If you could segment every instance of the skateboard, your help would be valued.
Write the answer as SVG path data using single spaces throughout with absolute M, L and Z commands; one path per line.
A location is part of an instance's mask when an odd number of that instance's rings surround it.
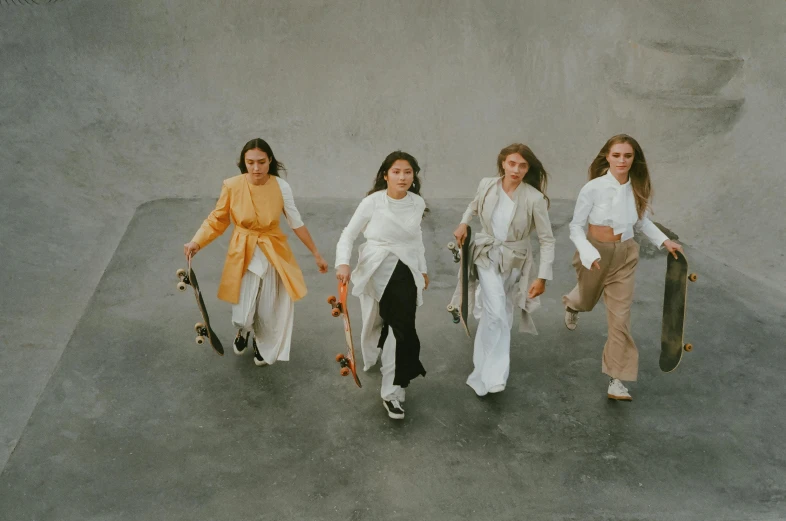
M 177 286 L 178 290 L 185 291 L 188 285 L 193 287 L 195 296 L 203 321 L 198 323 L 194 327 L 197 334 L 196 339 L 197 344 L 202 345 L 207 338 L 213 349 L 223 357 L 224 349 L 220 341 L 215 333 L 211 328 L 209 318 L 196 276 L 191 264 L 191 258 L 188 259 L 188 270 L 182 269 L 177 270 L 176 275 L 180 280 Z
M 338 299 L 334 296 L 330 296 L 327 300 L 328 304 L 332 307 L 331 313 L 333 317 L 337 317 L 342 316 L 347 347 L 347 354 L 341 353 L 337 354 L 335 358 L 341 368 L 339 373 L 343 376 L 347 376 L 351 373 L 357 386 L 362 387 L 361 383 L 357 375 L 355 354 L 349 315 L 347 304 L 347 284 L 339 282 L 338 287 Z
M 676 369 L 680 362 L 684 352 L 690 352 L 693 347 L 690 343 L 683 344 L 684 338 L 684 326 L 686 313 L 687 281 L 695 281 L 699 277 L 694 273 L 688 274 L 688 262 L 684 255 L 678 251 L 676 260 L 670 253 L 667 257 L 667 263 L 663 309 L 661 344 L 661 351 L 659 363 L 660 369 L 664 372 L 670 372 Z
M 470 330 L 468 324 L 468 295 L 470 260 L 470 248 L 472 232 L 471 227 L 467 226 L 467 235 L 460 249 L 457 246 L 455 242 L 451 242 L 446 246 L 453 254 L 455 263 L 461 262 L 460 273 L 461 298 L 458 309 L 452 303 L 447 306 L 447 310 L 451 313 L 454 323 L 462 323 L 467 336 L 471 337 Z

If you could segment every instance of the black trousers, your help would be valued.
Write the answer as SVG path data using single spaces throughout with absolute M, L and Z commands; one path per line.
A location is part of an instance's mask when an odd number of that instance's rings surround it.
M 426 372 L 419 359 L 420 351 L 420 342 L 415 327 L 415 319 L 417 304 L 417 290 L 412 273 L 405 264 L 399 261 L 396 266 L 392 275 L 379 302 L 379 312 L 383 322 L 382 333 L 377 347 L 383 348 L 389 329 L 392 329 L 396 342 L 394 385 L 407 387 L 410 381 L 418 376 L 425 376 Z

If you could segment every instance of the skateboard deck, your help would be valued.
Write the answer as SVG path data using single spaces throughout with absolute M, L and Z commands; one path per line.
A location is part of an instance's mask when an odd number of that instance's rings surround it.
M 194 327 L 197 334 L 196 339 L 196 343 L 200 345 L 207 339 L 215 352 L 223 357 L 224 349 L 220 341 L 210 325 L 209 318 L 196 276 L 191 264 L 191 258 L 188 259 L 188 269 L 178 269 L 176 275 L 181 281 L 177 284 L 177 289 L 184 292 L 189 284 L 193 288 L 198 307 L 200 311 L 203 321 L 196 324 Z
M 447 247 L 453 254 L 455 263 L 461 263 L 460 270 L 460 302 L 457 309 L 452 303 L 447 306 L 447 310 L 452 314 L 454 323 L 461 323 L 467 335 L 471 338 L 471 333 L 468 324 L 468 291 L 469 283 L 470 257 L 470 247 L 472 235 L 471 227 L 467 226 L 467 235 L 460 249 L 457 246 L 455 242 L 450 242 Z
M 688 274 L 688 262 L 684 255 L 678 251 L 676 260 L 672 254 L 667 254 L 667 263 L 663 309 L 661 344 L 661 352 L 659 362 L 660 369 L 664 372 L 670 372 L 676 369 L 681 360 L 683 353 L 691 351 L 693 346 L 689 343 L 684 343 L 684 329 L 687 305 L 687 282 L 696 280 L 698 276 L 694 273 Z
M 337 317 L 341 316 L 343 319 L 344 330 L 347 349 L 346 353 L 340 353 L 336 355 L 336 360 L 341 368 L 339 373 L 343 376 L 347 376 L 351 373 L 355 383 L 359 388 L 362 387 L 361 383 L 357 375 L 356 366 L 356 360 L 350 321 L 347 304 L 347 284 L 339 282 L 338 287 L 338 300 L 335 296 L 331 296 L 326 300 L 332 307 L 331 313 L 333 317 Z

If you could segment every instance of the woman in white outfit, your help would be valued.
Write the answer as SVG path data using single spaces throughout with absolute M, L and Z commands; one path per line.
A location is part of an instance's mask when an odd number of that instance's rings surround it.
M 343 283 L 350 281 L 350 262 L 353 245 L 361 231 L 367 240 L 359 249 L 358 263 L 351 275 L 353 286 L 352 294 L 360 298 L 363 324 L 361 336 L 361 349 L 365 372 L 374 366 L 381 354 L 381 398 L 390 418 L 404 419 L 405 389 L 411 380 L 427 373 L 419 359 L 420 343 L 415 327 L 416 308 L 422 304 L 422 291 L 428 287 L 428 280 L 421 226 L 421 221 L 425 211 L 425 203 L 420 194 L 419 165 L 414 157 L 404 152 L 396 151 L 387 156 L 377 173 L 373 188 L 361 202 L 340 237 L 336 252 L 337 279 Z
M 516 143 L 502 149 L 497 158 L 498 176 L 481 179 L 475 196 L 462 217 L 461 223 L 453 234 L 461 246 L 467 235 L 467 226 L 476 214 L 480 220 L 480 229 L 474 232 L 471 250 L 472 268 L 470 273 L 469 302 L 470 311 L 479 321 L 474 343 L 473 363 L 475 367 L 466 382 L 478 396 L 504 391 L 509 374 L 511 330 L 516 306 L 521 310 L 520 331 L 538 334 L 529 314 L 540 305 L 537 298 L 545 291 L 546 280 L 551 280 L 555 243 L 548 214 L 549 201 L 545 194 L 548 174 L 539 160 L 527 145 Z M 540 245 L 540 260 L 537 278 L 530 283 L 530 272 L 533 265 L 533 256 L 529 237 L 533 229 L 537 232 Z M 451 303 L 457 306 L 460 296 L 458 285 Z
M 245 349 L 249 333 L 254 332 L 254 362 L 258 367 L 289 359 L 295 302 L 306 295 L 305 281 L 285 235 L 278 225 L 282 213 L 295 234 L 312 253 L 320 273 L 327 273 L 327 264 L 320 254 L 298 212 L 289 184 L 278 176 L 283 167 L 277 160 L 267 142 L 259 138 L 248 141 L 241 151 L 238 164 L 241 174 L 224 180 L 216 207 L 205 220 L 190 242 L 184 245 L 184 254 L 190 258 L 224 232 L 231 224 L 235 223 L 218 292 L 219 299 L 232 303 L 232 321 L 238 332 L 234 347 L 235 354 L 241 355 Z
M 608 333 L 602 356 L 602 372 L 611 377 L 606 395 L 610 399 L 630 401 L 632 397 L 622 381 L 636 381 L 638 369 L 638 352 L 630 332 L 630 316 L 634 290 L 635 272 L 639 257 L 639 247 L 634 238 L 634 230 L 640 231 L 656 246 L 666 249 L 676 257 L 676 251 L 682 251 L 681 245 L 669 239 L 648 217 L 653 193 L 647 163 L 640 145 L 632 136 L 621 134 L 609 139 L 596 156 L 589 168 L 589 181 L 579 193 L 570 227 L 570 237 L 577 249 L 572 262 L 577 274 L 577 284 L 571 292 L 563 297 L 566 327 L 572 331 L 577 327 L 578 313 L 591 311 L 603 295 L 606 308 Z

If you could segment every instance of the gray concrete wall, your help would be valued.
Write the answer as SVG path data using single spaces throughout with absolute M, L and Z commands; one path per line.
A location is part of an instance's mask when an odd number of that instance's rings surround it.
M 605 0 L 452 1 L 280 2 L 65 0 L 46 6 L 0 5 L 0 247 L 2 251 L 0 307 L 0 391 L 20 406 L 2 412 L 0 462 L 5 460 L 138 204 L 157 198 L 217 195 L 220 179 L 233 175 L 238 146 L 255 135 L 268 139 L 291 172 L 290 179 L 299 197 L 332 196 L 359 198 L 384 155 L 397 147 L 410 151 L 424 163 L 426 197 L 469 197 L 479 177 L 492 173 L 496 151 L 513 140 L 529 142 L 551 171 L 550 196 L 572 199 L 584 181 L 587 165 L 607 137 L 622 131 L 637 135 L 649 157 L 656 190 L 656 218 L 697 248 L 748 275 L 784 291 L 786 238 L 780 202 L 785 191 L 786 69 L 783 62 L 785 3 L 763 0 L 749 2 L 656 0 L 633 2 Z

